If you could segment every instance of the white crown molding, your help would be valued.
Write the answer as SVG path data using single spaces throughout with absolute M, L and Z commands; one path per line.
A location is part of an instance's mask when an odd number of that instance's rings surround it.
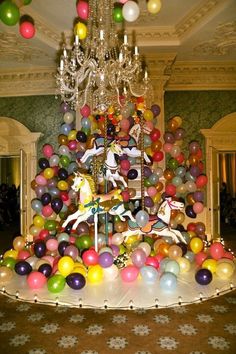
M 180 62 L 175 62 L 175 53 L 156 56 L 152 55 L 147 55 L 146 60 L 148 64 L 150 78 L 155 90 L 179 91 L 188 90 L 236 90 L 236 63 L 221 64 L 214 62 L 196 62 L 192 63 Z M 42 68 L 35 68 L 31 70 L 11 71 L 0 71 L 0 97 L 22 96 L 41 95 L 52 95 L 56 94 L 56 85 L 55 76 L 56 72 L 54 66 L 46 69 Z

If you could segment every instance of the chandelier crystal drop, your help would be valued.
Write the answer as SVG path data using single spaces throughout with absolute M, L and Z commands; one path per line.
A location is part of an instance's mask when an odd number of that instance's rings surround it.
M 113 0 L 98 1 L 100 0 L 89 0 L 89 15 L 87 25 L 87 35 L 86 39 L 81 40 L 76 33 L 74 43 L 71 49 L 68 49 L 64 46 L 56 78 L 57 87 L 62 100 L 70 105 L 73 110 L 88 104 L 95 110 L 106 111 L 109 106 L 121 107 L 124 101 L 131 96 L 145 96 L 150 87 L 149 79 L 146 70 L 143 74 L 142 64 L 137 45 L 132 50 L 128 43 L 128 38 L 127 34 L 123 34 L 123 40 L 121 44 L 119 34 L 116 30 L 114 21 L 112 16 L 113 4 Z

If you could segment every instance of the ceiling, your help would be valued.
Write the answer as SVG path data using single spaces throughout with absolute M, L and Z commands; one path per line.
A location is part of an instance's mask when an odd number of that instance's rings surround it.
M 130 39 L 134 31 L 137 44 L 142 54 L 147 58 L 147 62 L 151 59 L 151 65 L 155 65 L 161 58 L 165 58 L 165 65 L 174 65 L 173 69 L 180 66 L 195 67 L 216 67 L 219 73 L 219 68 L 225 68 L 228 75 L 230 69 L 235 81 L 236 45 L 236 0 L 162 0 L 162 8 L 156 16 L 147 12 L 145 0 L 139 0 L 140 12 L 139 18 L 133 23 L 125 22 L 126 30 Z M 0 95 L 10 95 L 10 85 L 5 84 L 10 80 L 11 75 L 33 73 L 37 72 L 46 77 L 56 70 L 58 54 L 63 32 L 68 39 L 73 33 L 73 23 L 77 16 L 75 4 L 77 0 L 33 0 L 30 5 L 20 8 L 21 15 L 26 14 L 30 15 L 35 21 L 36 31 L 35 37 L 29 40 L 22 38 L 18 32 L 18 25 L 10 27 L 0 23 L 0 83 L 2 87 Z M 236 90 L 236 81 L 234 84 Z

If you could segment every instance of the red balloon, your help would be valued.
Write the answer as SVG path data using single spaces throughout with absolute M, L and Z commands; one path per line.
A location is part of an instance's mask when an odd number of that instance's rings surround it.
M 21 36 L 25 38 L 25 39 L 29 39 L 33 37 L 34 37 L 35 33 L 35 29 L 34 25 L 30 22 L 29 21 L 25 21 L 20 24 L 20 28 L 19 29 Z
M 199 175 L 197 178 L 195 183 L 196 183 L 197 188 L 201 188 L 205 186 L 207 184 L 208 180 L 207 176 L 202 174 L 203 175 Z
M 217 242 L 213 243 L 210 247 L 210 253 L 211 257 L 217 260 L 221 259 L 224 255 L 225 251 L 223 246 L 220 242 Z
M 187 231 L 191 231 L 195 232 L 196 228 L 196 223 L 189 223 L 187 226 Z
M 161 135 L 160 130 L 156 128 L 154 128 L 150 134 L 150 137 L 153 142 L 159 140 L 159 139 Z
M 121 194 L 124 202 L 128 202 L 130 198 L 130 196 L 129 191 L 125 190 L 126 191 L 122 191 Z
M 164 157 L 164 155 L 162 151 L 155 151 L 152 157 L 153 161 L 158 162 L 162 161 Z
M 176 186 L 175 186 L 172 184 L 167 184 L 165 188 L 165 193 L 169 196 L 174 196 L 176 193 Z
M 175 158 L 179 164 L 182 164 L 184 162 L 185 158 L 185 156 L 183 152 L 182 152 L 176 157 Z

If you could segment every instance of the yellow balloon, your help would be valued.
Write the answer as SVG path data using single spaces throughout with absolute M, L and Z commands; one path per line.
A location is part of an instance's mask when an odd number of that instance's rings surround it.
M 43 174 L 46 179 L 51 179 L 54 175 L 54 170 L 52 168 L 48 167 L 49 168 L 44 169 Z
M 87 276 L 87 272 L 84 268 L 80 267 L 76 267 L 73 269 L 73 273 L 79 273 L 83 275 L 85 278 Z
M 147 3 L 147 7 L 148 11 L 152 14 L 156 14 L 160 11 L 162 4 L 161 5 L 161 0 L 149 0 Z
M 96 265 L 89 268 L 87 276 L 88 280 L 92 283 L 96 283 L 100 282 L 103 278 L 103 269 L 100 265 Z
M 153 202 L 155 203 L 159 203 L 159 202 L 161 199 L 161 194 L 162 193 L 158 192 L 155 194 L 156 195 L 152 197 Z
M 38 215 L 34 216 L 33 220 L 33 224 L 37 227 L 41 229 L 44 225 L 45 220 L 44 219 L 41 215 Z
M 13 257 L 11 258 L 17 259 L 18 253 L 18 251 L 13 249 L 9 249 L 11 250 L 8 250 L 4 253 L 3 258 L 4 259 L 8 257 Z
M 228 263 L 224 262 L 217 264 L 216 269 L 216 274 L 218 275 L 220 279 L 226 280 L 232 277 L 233 274 L 235 269 L 235 265 L 227 262 Z
M 179 128 L 182 124 L 182 118 L 179 116 L 174 116 L 172 119 L 176 122 L 177 122 Z
M 18 236 L 14 238 L 13 243 L 13 248 L 17 251 L 22 250 L 24 248 L 25 244 L 25 238 L 21 236 Z
M 145 110 L 144 113 L 144 118 L 146 121 L 150 121 L 153 120 L 153 112 L 150 110 Z
M 68 140 L 76 140 L 76 137 L 77 131 L 73 129 L 74 130 L 71 130 L 68 134 Z
M 84 24 L 80 22 L 79 22 L 75 25 L 74 30 L 75 35 L 78 35 L 79 39 L 83 40 L 84 39 L 86 38 L 87 34 L 87 26 Z
M 58 189 L 62 191 L 66 191 L 68 188 L 68 183 L 66 181 L 62 180 L 60 180 L 57 185 Z
M 193 231 L 187 231 L 188 234 L 190 238 L 192 238 L 196 236 L 196 233 Z
M 201 238 L 197 237 L 192 237 L 190 241 L 190 249 L 191 249 L 193 253 L 197 254 L 198 253 L 202 250 L 204 245 L 203 246 L 203 242 Z
M 10 281 L 13 276 L 13 270 L 6 266 L 1 266 L 0 269 L 0 284 L 3 284 L 9 281 Z
M 215 259 L 206 259 L 202 264 L 202 268 L 205 268 L 211 271 L 211 273 L 215 273 L 216 272 L 217 262 Z
M 72 258 L 69 256 L 64 256 L 59 260 L 58 265 L 58 269 L 62 276 L 63 275 L 65 277 L 70 274 L 73 270 L 74 266 L 74 262 Z
M 145 150 L 146 154 L 150 156 L 153 156 L 154 153 L 152 149 L 150 148 L 152 147 L 146 147 Z
M 189 260 L 187 258 L 183 257 L 180 257 L 175 260 L 178 262 L 178 263 L 180 267 L 180 273 L 184 273 L 189 271 L 191 266 L 191 264 Z

